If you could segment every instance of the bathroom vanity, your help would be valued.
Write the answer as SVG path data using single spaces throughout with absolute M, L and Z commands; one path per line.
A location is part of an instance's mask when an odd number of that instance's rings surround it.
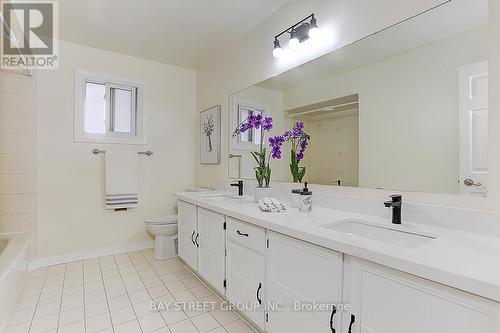
M 402 222 L 401 226 L 392 226 L 389 220 L 316 206 L 312 213 L 302 213 L 288 206 L 285 213 L 261 213 L 251 197 L 239 199 L 226 194 L 209 194 L 178 193 L 179 205 L 179 256 L 208 284 L 228 301 L 258 304 L 253 311 L 238 311 L 260 330 L 271 333 L 294 332 L 337 332 L 412 333 L 465 332 L 500 333 L 500 284 L 499 253 L 487 253 L 492 238 L 455 230 Z M 276 304 L 288 306 L 290 311 L 273 308 Z M 468 243 L 467 250 L 461 246 L 465 238 Z M 335 307 L 320 308 L 326 304 L 334 304 Z

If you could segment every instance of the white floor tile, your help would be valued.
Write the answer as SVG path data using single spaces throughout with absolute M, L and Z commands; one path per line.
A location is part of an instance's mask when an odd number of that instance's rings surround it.
M 186 320 L 181 322 L 180 322 L 169 326 L 169 330 L 170 329 L 172 333 L 198 333 L 198 331 L 190 320 Z
M 133 321 L 126 322 L 119 325 L 114 326 L 114 332 L 117 333 L 141 333 L 142 331 L 137 320 L 131 320 Z
M 141 303 L 133 304 L 133 307 L 136 314 L 138 318 L 158 311 L 152 310 L 150 299 L 146 301 Z
M 38 299 L 38 296 L 30 296 L 32 297 L 20 298 L 15 302 L 12 311 L 17 311 L 36 307 Z
M 113 326 L 133 320 L 137 319 L 136 318 L 134 311 L 131 306 L 111 311 L 111 317 L 113 325 Z
M 190 290 L 198 299 L 209 296 L 214 292 L 204 285 L 200 285 L 200 286 L 192 288 Z
M 41 318 L 34 319 L 31 326 L 30 331 L 30 333 L 39 333 L 47 331 L 51 329 L 53 329 L 57 328 L 58 319 L 59 315 L 55 314 L 56 315 L 52 315 Z
M 221 326 L 214 318 L 210 313 L 206 313 L 201 315 L 197 316 L 191 318 L 191 320 L 200 333 L 204 333 L 214 329 L 220 326 Z
M 82 321 L 74 322 L 74 323 L 63 326 L 60 326 L 58 329 L 58 333 L 85 333 L 85 324 L 84 320 L 80 320 Z
M 59 326 L 62 326 L 80 321 L 84 319 L 84 309 L 83 307 L 79 307 L 71 310 L 65 311 L 60 313 L 59 322 Z
M 111 327 L 111 322 L 110 317 L 108 313 L 100 315 L 85 319 L 86 323 L 86 331 L 87 333 L 91 333 L 98 332 Z
M 188 319 L 188 316 L 180 309 L 175 307 L 171 307 L 173 308 L 166 309 L 160 312 L 168 326 L 169 325 Z
M 104 300 L 102 301 L 95 302 L 85 306 L 85 318 L 88 318 L 103 314 L 109 312 L 108 305 L 108 303 Z
M 150 295 L 149 294 L 146 290 L 140 290 L 142 291 L 133 292 L 129 294 L 130 300 L 132 303 L 133 304 L 141 303 L 145 301 L 150 301 L 151 299 Z
M 122 295 L 112 298 L 108 299 L 108 302 L 110 310 L 115 310 L 130 306 L 131 306 L 131 304 L 129 300 L 129 296 L 127 295 Z
M 220 328 L 217 328 L 208 332 L 209 333 L 227 333 L 227 331 L 222 327 L 218 327 Z
M 224 325 L 232 322 L 238 319 L 238 318 L 235 313 L 229 310 L 228 310 L 217 309 L 210 312 L 215 319 L 222 325 Z
M 254 331 L 245 323 L 241 320 L 237 320 L 237 321 L 231 323 L 223 326 L 229 333 L 254 333 Z
M 84 305 L 84 300 L 83 295 L 80 295 L 75 297 L 64 299 L 62 300 L 61 309 L 61 311 L 67 311 L 76 308 L 85 306 Z
M 6 326 L 12 326 L 31 321 L 33 317 L 35 310 L 35 308 L 29 308 L 31 309 L 26 309 L 10 313 L 8 319 L 7 317 Z
M 35 318 L 39 318 L 59 313 L 61 305 L 62 304 L 58 301 L 50 303 L 40 305 L 39 304 L 37 308 L 36 307 Z
M 39 333 L 211 333 L 253 333 L 253 331 L 231 311 L 220 311 L 221 299 L 217 296 L 186 268 L 179 258 L 163 261 L 158 261 L 152 258 L 152 251 L 138 251 L 132 253 L 98 258 L 31 271 L 23 287 L 24 294 L 16 302 L 6 328 L 1 332 L 9 333 Z M 195 304 L 203 302 L 214 303 L 213 309 L 206 310 L 190 308 L 182 309 L 175 307 L 175 302 L 183 302 Z M 158 312 L 151 304 L 152 300 L 171 307 Z
M 13 326 L 7 327 L 2 330 L 2 333 L 28 333 L 29 328 L 31 323 L 29 322 L 25 323 L 24 323 Z
M 156 312 L 140 318 L 138 320 L 141 327 L 144 333 L 148 333 L 161 328 L 166 327 L 166 323 L 165 322 L 160 314 L 161 313 Z

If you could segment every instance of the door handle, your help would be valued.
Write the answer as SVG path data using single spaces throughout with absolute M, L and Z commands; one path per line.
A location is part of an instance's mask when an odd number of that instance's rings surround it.
M 249 237 L 249 234 L 247 233 L 243 233 L 238 230 L 237 229 L 237 234 L 241 236 Z
M 262 287 L 262 283 L 259 283 L 256 293 L 256 297 L 259 304 L 260 306 L 262 303 L 262 301 L 259 294 Z
M 194 239 L 195 232 L 193 229 L 193 232 L 191 236 L 191 240 L 194 246 L 195 244 L 196 246 Z
M 198 248 L 199 248 L 199 246 L 198 239 L 200 234 L 198 232 L 195 239 L 195 243 Z
M 349 326 L 348 333 L 352 333 L 352 327 L 355 321 L 355 315 L 351 314 L 351 320 Z
M 334 304 L 332 307 L 332 310 L 330 318 L 330 328 L 332 333 L 334 333 L 336 332 L 334 322 L 334 317 L 336 313 L 336 307 Z
M 482 183 L 481 182 L 477 182 L 477 183 L 472 180 L 473 179 L 468 178 L 464 180 L 464 185 L 469 187 L 472 186 L 478 186 L 476 187 L 482 186 Z

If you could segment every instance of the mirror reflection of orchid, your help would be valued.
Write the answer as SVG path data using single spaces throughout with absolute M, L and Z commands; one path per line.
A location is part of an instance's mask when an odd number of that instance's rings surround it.
M 271 169 L 269 165 L 271 154 L 268 155 L 266 160 L 266 148 L 264 145 L 264 131 L 269 132 L 273 127 L 272 123 L 273 119 L 270 117 L 264 117 L 260 114 L 255 115 L 253 111 L 250 111 L 248 117 L 237 126 L 233 133 L 233 137 L 252 129 L 261 130 L 259 151 L 251 152 L 258 165 L 254 169 L 257 182 L 259 188 L 265 187 L 269 187 L 271 174 Z
M 208 115 L 210 116 L 206 116 L 202 124 L 203 132 L 206 137 L 207 141 L 206 140 L 207 144 L 206 150 L 207 152 L 211 152 L 213 150 L 212 145 L 212 141 L 211 137 L 213 132 L 214 132 L 215 127 L 215 123 L 213 114 Z
M 280 159 L 282 154 L 281 150 L 282 146 L 285 142 L 289 142 L 291 145 L 291 150 L 290 169 L 292 176 L 293 182 L 297 182 L 301 183 L 306 173 L 306 167 L 298 165 L 304 158 L 304 153 L 309 143 L 310 137 L 304 130 L 304 124 L 302 121 L 298 121 L 291 130 L 286 130 L 283 135 L 280 135 L 269 138 L 269 143 L 272 150 L 271 156 L 275 159 Z

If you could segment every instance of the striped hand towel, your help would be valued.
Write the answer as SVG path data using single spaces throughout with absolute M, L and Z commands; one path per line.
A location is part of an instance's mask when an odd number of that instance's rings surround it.
M 137 152 L 130 150 L 116 151 L 108 150 L 106 153 L 105 168 L 106 166 L 106 188 L 105 201 L 107 209 L 115 209 L 132 208 L 138 206 L 138 161 Z

